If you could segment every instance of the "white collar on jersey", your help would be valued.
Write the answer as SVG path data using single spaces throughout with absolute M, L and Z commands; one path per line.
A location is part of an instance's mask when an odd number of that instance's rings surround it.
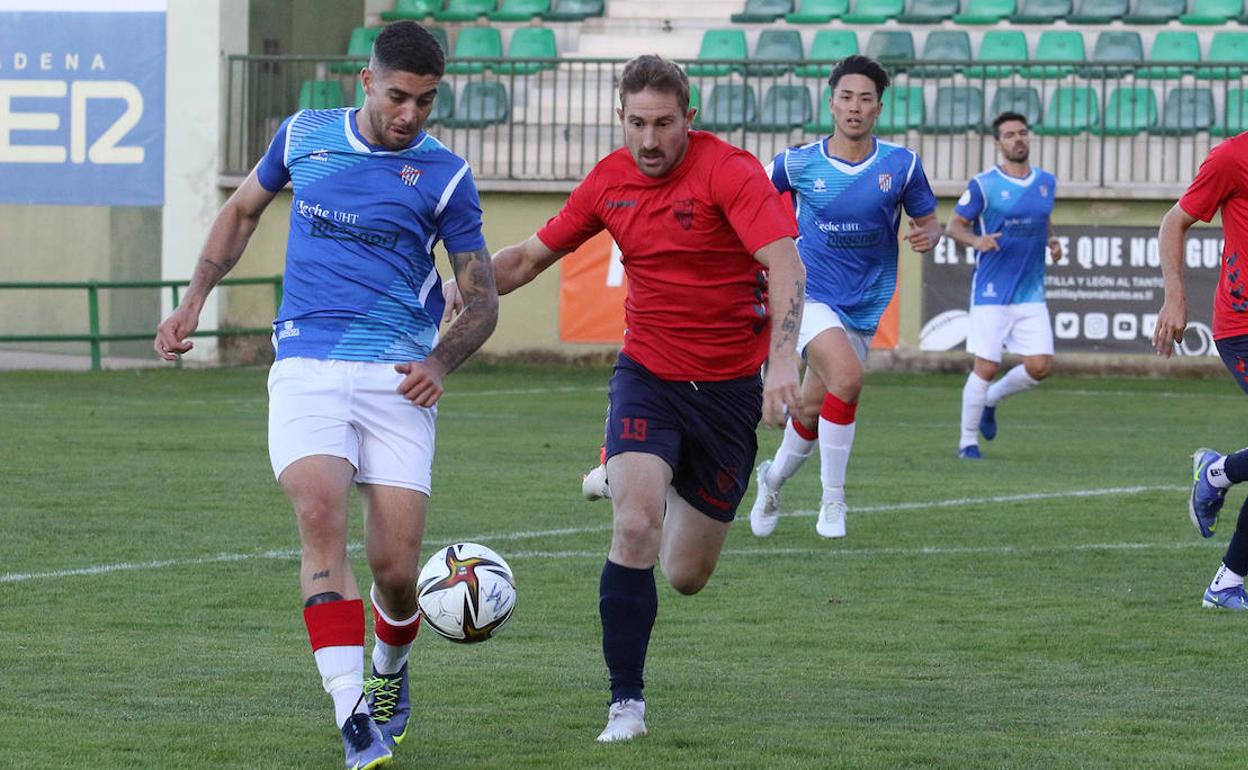
M 851 175 L 857 175 L 869 167 L 879 154 L 879 140 L 872 136 L 873 147 L 872 152 L 864 159 L 856 163 L 852 163 L 828 154 L 827 139 L 822 139 L 818 142 L 821 155 L 840 173 Z
M 381 155 L 386 154 L 394 154 L 417 148 L 425 142 L 429 135 L 422 130 L 415 138 L 412 144 L 400 150 L 390 150 L 372 146 L 359 132 L 355 116 L 359 112 L 358 108 L 345 110 L 343 127 L 345 137 L 353 149 L 357 152 Z
M 1035 179 L 1037 175 L 1035 166 L 1029 167 L 1029 173 L 1024 177 L 1015 177 L 1005 172 L 999 165 L 995 165 L 993 169 L 1000 177 L 1018 186 L 1022 187 L 1029 186 Z

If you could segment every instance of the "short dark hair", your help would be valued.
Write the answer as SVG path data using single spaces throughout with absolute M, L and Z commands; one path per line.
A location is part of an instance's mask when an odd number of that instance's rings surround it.
M 847 75 L 856 74 L 865 75 L 876 84 L 877 98 L 881 98 L 890 81 L 889 75 L 879 63 L 869 57 L 855 54 L 844 58 L 834 66 L 828 81 L 829 85 L 834 89 L 841 78 Z
M 383 29 L 374 42 L 369 65 L 371 69 L 399 70 L 418 75 L 430 75 L 440 77 L 445 73 L 445 54 L 441 46 L 431 33 L 413 21 L 399 21 L 390 24 Z
M 1029 123 L 1026 117 L 1018 112 L 1006 111 L 998 115 L 992 122 L 992 132 L 994 139 L 1000 139 L 1000 126 L 1007 122 L 1014 121 L 1022 122 L 1024 126 L 1029 127 Z
M 690 97 L 690 85 L 685 72 L 674 62 L 654 54 L 647 54 L 636 57 L 625 64 L 619 83 L 619 94 L 622 108 L 626 95 L 640 92 L 648 88 L 656 91 L 675 95 L 682 114 L 688 112 Z

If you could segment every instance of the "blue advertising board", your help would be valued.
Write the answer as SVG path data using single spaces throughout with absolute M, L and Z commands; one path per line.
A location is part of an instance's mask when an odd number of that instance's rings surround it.
M 166 20 L 164 0 L 51 0 L 33 1 L 0 0 L 0 204 L 147 206 L 163 205 L 165 110 Z

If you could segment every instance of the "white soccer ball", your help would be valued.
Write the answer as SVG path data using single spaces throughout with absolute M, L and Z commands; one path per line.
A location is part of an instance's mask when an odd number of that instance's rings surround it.
M 439 634 L 457 643 L 476 643 L 490 638 L 500 630 L 512 616 L 516 600 L 515 580 L 509 565 L 494 550 L 475 543 L 457 543 L 439 550 L 424 565 L 417 580 L 418 602 L 425 624 Z

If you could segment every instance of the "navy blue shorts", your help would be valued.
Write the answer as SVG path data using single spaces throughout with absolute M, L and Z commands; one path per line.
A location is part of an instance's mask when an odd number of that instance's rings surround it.
M 1248 394 L 1248 334 L 1216 340 L 1215 345 L 1225 365 L 1241 388 Z
M 672 485 L 680 496 L 692 506 L 715 520 L 730 522 L 747 489 L 757 452 L 756 430 L 762 411 L 762 382 L 760 376 L 709 382 L 672 381 L 660 379 L 621 353 L 610 382 L 610 404 L 606 435 L 606 457 L 626 452 L 642 452 L 660 457 L 673 469 Z

